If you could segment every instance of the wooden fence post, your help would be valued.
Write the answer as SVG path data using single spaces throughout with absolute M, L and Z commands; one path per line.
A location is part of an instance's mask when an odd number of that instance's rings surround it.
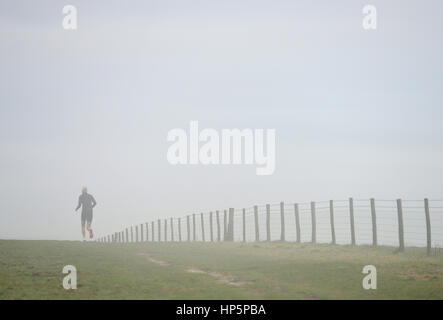
M 224 223 L 223 234 L 223 241 L 226 241 L 227 239 L 227 212 L 228 211 L 224 210 L 224 214 L 223 219 Z
M 196 227 L 195 214 L 193 214 L 193 241 L 196 241 Z
M 149 240 L 149 225 L 146 221 L 145 225 L 146 227 L 146 242 L 150 241 Z
M 244 207 L 242 210 L 242 214 L 243 228 L 243 242 L 246 242 L 246 218 L 245 214 L 246 214 Z
M 281 241 L 285 241 L 285 225 L 284 208 L 284 202 L 280 202 L 280 206 L 281 224 Z
M 403 251 L 405 250 L 404 233 L 403 224 L 403 208 L 402 204 L 401 199 L 397 199 L 397 206 L 398 226 L 398 240 L 399 246 L 398 251 L 402 252 Z
M 215 241 L 213 239 L 213 212 L 211 211 L 209 215 L 210 225 L 210 240 L 211 242 Z
M 270 242 L 271 241 L 270 228 L 270 204 L 266 204 L 266 231 L 267 237 L 266 241 Z
M 161 239 L 161 221 L 159 218 L 157 222 L 158 226 L 157 225 L 158 229 L 158 240 L 160 243 Z
M 427 255 L 430 255 L 431 251 L 431 225 L 430 218 L 429 203 L 427 197 L 425 200 L 424 198 L 425 214 L 426 221 L 427 239 Z
M 377 246 L 377 229 L 376 218 L 375 199 L 371 197 L 370 202 L 371 210 L 372 226 L 373 242 L 373 246 Z
M 190 225 L 190 216 L 188 215 L 186 216 L 187 220 L 187 241 L 190 241 L 191 240 Z
M 151 224 L 151 237 L 153 243 L 155 240 L 155 221 L 152 221 Z
M 349 209 L 350 219 L 351 237 L 351 244 L 354 245 L 355 245 L 356 241 L 355 240 L 355 230 L 354 217 L 354 213 L 353 198 L 349 198 Z
M 201 215 L 201 222 L 202 238 L 202 242 L 205 242 L 205 238 L 204 225 L 204 217 L 202 212 Z
M 403 252 L 404 250 L 404 237 L 403 218 L 402 201 L 401 199 L 397 199 L 397 205 L 398 221 L 398 225 L 399 245 L 399 252 Z
M 143 242 L 143 224 L 140 224 L 140 242 Z
M 133 226 L 131 226 L 131 243 L 134 242 L 133 239 Z
M 316 215 L 315 206 L 315 202 L 311 202 L 311 216 L 312 234 L 312 243 L 316 243 Z
M 258 211 L 258 207 L 256 204 L 254 207 L 255 229 L 255 241 L 259 241 L 259 228 Z
M 167 219 L 164 219 L 164 241 L 167 242 Z
M 334 221 L 334 209 L 333 200 L 330 200 L 329 204 L 330 210 L 330 218 L 331 232 L 331 236 L 332 244 L 336 244 L 335 226 Z
M 234 208 L 229 208 L 229 212 L 228 227 L 228 233 L 227 231 L 228 239 L 226 240 L 230 241 L 234 241 Z
M 294 206 L 294 211 L 296 227 L 296 242 L 299 243 L 301 242 L 300 223 L 299 212 L 299 208 L 297 203 L 295 203 Z
M 171 241 L 174 241 L 174 231 L 173 222 L 173 218 L 170 218 L 170 222 L 171 236 Z
M 403 208 L 401 199 L 397 199 L 397 206 L 398 226 L 398 241 L 399 245 L 398 250 L 400 252 L 404 251 L 405 247 L 404 237 L 403 220 Z
M 220 242 L 221 240 L 220 224 L 219 213 L 218 209 L 216 212 L 217 231 L 217 241 Z
M 181 227 L 181 218 L 178 218 L 178 228 L 179 242 L 183 241 L 182 240 Z

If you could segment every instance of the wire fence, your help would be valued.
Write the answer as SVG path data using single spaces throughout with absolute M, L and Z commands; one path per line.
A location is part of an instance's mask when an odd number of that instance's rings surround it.
M 350 199 L 344 200 L 334 200 L 300 203 L 274 203 L 237 209 L 231 208 L 196 214 L 191 214 L 177 218 L 158 219 L 153 221 L 127 227 L 120 231 L 98 238 L 97 242 L 121 242 L 166 241 L 239 241 L 247 242 L 256 241 L 281 241 L 344 244 L 362 244 L 397 246 L 401 252 L 406 247 L 427 247 L 428 255 L 433 247 L 441 247 L 443 243 L 443 199 L 404 200 L 364 199 Z

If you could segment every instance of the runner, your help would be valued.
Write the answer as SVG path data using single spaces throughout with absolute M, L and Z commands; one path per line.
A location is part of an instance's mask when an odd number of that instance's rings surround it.
M 93 237 L 93 231 L 91 227 L 92 220 L 93 216 L 93 208 L 96 206 L 96 202 L 93 196 L 87 193 L 87 188 L 83 186 L 82 190 L 82 194 L 79 196 L 78 205 L 75 210 L 76 212 L 81 206 L 82 208 L 81 218 L 81 222 L 83 241 L 87 241 L 85 239 L 85 220 L 87 223 L 87 229 L 89 232 L 89 236 L 91 240 Z

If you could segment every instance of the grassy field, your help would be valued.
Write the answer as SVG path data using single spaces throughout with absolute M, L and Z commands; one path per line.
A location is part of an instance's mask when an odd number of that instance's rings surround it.
M 0 299 L 443 299 L 443 255 L 427 257 L 424 249 L 407 248 L 405 253 L 394 253 L 394 248 L 386 247 L 373 248 L 364 246 L 342 246 L 282 243 L 150 243 L 117 244 L 88 243 L 65 241 L 22 241 L 0 240 Z M 78 290 L 64 290 L 62 286 L 62 270 L 64 265 L 74 265 L 78 272 Z M 362 289 L 363 265 L 376 265 L 378 278 L 376 291 Z

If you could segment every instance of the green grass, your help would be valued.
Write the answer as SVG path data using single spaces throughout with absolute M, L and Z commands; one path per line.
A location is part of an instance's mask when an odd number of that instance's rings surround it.
M 317 245 L 273 242 L 269 243 L 148 243 L 120 244 L 86 243 L 63 241 L 22 241 L 0 240 L 0 299 L 443 299 L 443 255 L 427 257 L 424 248 L 407 248 L 405 253 L 394 253 L 395 248 L 385 247 Z M 74 265 L 78 272 L 78 290 L 64 290 L 62 286 L 62 270 L 65 265 Z M 363 290 L 362 285 L 362 267 L 369 264 L 376 265 L 378 278 L 376 290 Z M 186 271 L 191 267 L 220 274 L 242 285 L 238 286 L 223 283 L 217 278 L 208 274 L 192 273 Z M 167 266 L 158 265 L 139 253 L 149 253 L 152 258 L 168 262 Z

